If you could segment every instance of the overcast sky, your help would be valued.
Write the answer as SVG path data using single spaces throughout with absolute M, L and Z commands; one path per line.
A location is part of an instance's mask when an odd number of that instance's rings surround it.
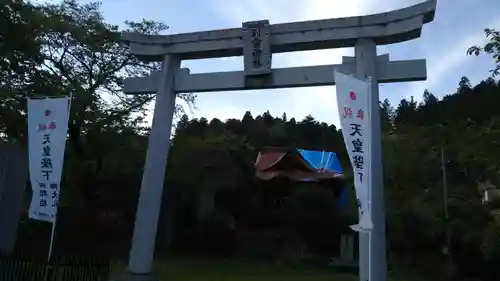
M 380 98 L 396 103 L 402 98 L 411 96 L 420 99 L 425 88 L 440 97 L 455 90 L 461 76 L 468 76 L 474 84 L 488 76 L 493 64 L 491 57 L 468 57 L 465 52 L 470 45 L 484 43 L 483 29 L 487 27 L 500 29 L 500 0 L 439 0 L 435 21 L 424 26 L 421 39 L 377 48 L 379 54 L 389 53 L 392 60 L 427 58 L 428 80 L 424 82 L 417 82 L 380 85 Z M 162 21 L 169 25 L 171 34 L 225 28 L 240 27 L 242 22 L 247 21 L 268 19 L 271 24 L 298 21 L 362 15 L 389 11 L 422 2 L 417 0 L 242 0 L 103 0 L 103 11 L 107 20 L 112 23 L 119 24 L 126 20 L 138 21 L 143 18 Z M 268 110 L 274 115 L 280 115 L 285 111 L 289 117 L 302 118 L 310 114 L 320 121 L 338 124 L 338 116 L 336 106 L 335 87 L 322 87 L 232 92 L 200 93 L 196 104 L 197 108 L 191 115 L 195 117 L 219 118 L 223 120 L 230 118 L 241 118 L 247 109 L 256 115 Z M 353 49 L 341 49 L 291 53 L 273 56 L 273 67 L 282 67 L 341 63 L 342 55 L 353 55 Z M 242 58 L 186 61 L 182 67 L 189 67 L 192 73 L 239 70 L 243 69 Z

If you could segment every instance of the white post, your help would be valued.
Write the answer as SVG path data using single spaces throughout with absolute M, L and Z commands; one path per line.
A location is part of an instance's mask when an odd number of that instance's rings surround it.
M 138 275 L 143 276 L 144 280 L 148 280 L 152 268 L 156 237 L 164 183 L 165 173 L 170 145 L 171 130 L 175 104 L 174 75 L 180 67 L 180 58 L 176 56 L 166 55 L 164 58 L 155 105 L 153 117 L 145 163 L 143 176 L 138 204 L 128 268 L 129 273 L 138 277 Z
M 371 148 L 371 155 L 369 155 L 371 180 L 369 184 L 371 201 L 371 210 L 373 225 L 373 229 L 371 234 L 359 232 L 359 261 L 360 281 L 387 281 L 385 222 L 385 210 L 383 184 L 383 178 L 380 117 L 379 90 L 377 78 L 377 54 L 376 45 L 373 40 L 365 39 L 359 39 L 355 46 L 355 51 L 356 73 L 359 78 L 370 79 L 371 83 L 371 91 L 372 97 L 370 98 L 372 115 L 371 124 L 372 139 Z
M 54 239 L 55 235 L 56 224 L 57 220 L 57 211 L 53 222 L 52 223 L 51 233 L 49 245 L 47 261 L 47 265 L 46 267 L 44 280 L 47 281 L 49 272 L 50 270 L 50 263 L 52 255 Z

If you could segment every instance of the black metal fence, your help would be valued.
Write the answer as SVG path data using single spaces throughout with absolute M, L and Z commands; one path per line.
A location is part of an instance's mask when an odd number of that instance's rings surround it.
M 109 280 L 110 263 L 109 260 L 105 260 L 90 258 L 62 257 L 53 257 L 49 263 L 42 258 L 25 255 L 0 254 L 0 281 L 101 281 L 105 281 Z

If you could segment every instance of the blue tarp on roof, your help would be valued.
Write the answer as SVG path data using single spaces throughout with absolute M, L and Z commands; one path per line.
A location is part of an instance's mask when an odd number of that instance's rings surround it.
M 314 168 L 318 169 L 322 169 L 342 174 L 342 169 L 336 153 L 323 151 L 312 150 L 296 149 L 308 163 Z M 342 187 L 341 193 L 338 198 L 335 202 L 335 205 L 341 210 L 346 210 L 348 203 L 348 197 L 347 188 Z
M 339 161 L 336 155 L 336 153 L 323 151 L 311 150 L 297 149 L 304 159 L 314 168 L 318 169 L 322 169 L 342 174 L 342 169 L 340 165 Z

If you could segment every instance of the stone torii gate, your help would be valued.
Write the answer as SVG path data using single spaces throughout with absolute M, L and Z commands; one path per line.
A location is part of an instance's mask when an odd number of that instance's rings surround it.
M 385 13 L 365 16 L 298 22 L 270 25 L 267 20 L 243 23 L 241 28 L 236 28 L 170 35 L 146 35 L 134 33 L 123 33 L 122 38 L 129 46 L 132 53 L 144 61 L 163 61 L 162 70 L 145 77 L 134 77 L 125 80 L 124 91 L 128 94 L 157 94 L 143 176 L 128 267 L 128 276 L 123 280 L 154 280 L 151 272 L 167 158 L 170 146 L 170 135 L 176 94 L 180 93 L 321 86 L 334 85 L 334 70 L 338 69 L 363 78 L 372 77 L 373 111 L 379 113 L 379 101 L 378 83 L 417 81 L 426 80 L 426 60 L 389 61 L 389 54 L 377 56 L 376 46 L 401 42 L 420 37 L 423 25 L 434 19 L 437 0 L 431 0 L 410 7 Z M 373 230 L 369 244 L 369 234 L 360 234 L 360 281 L 386 281 L 386 260 L 385 219 L 380 130 L 380 115 L 375 114 L 371 124 L 373 137 L 370 159 L 373 178 L 371 184 Z M 355 57 L 343 57 L 342 65 L 328 65 L 272 69 L 271 64 L 273 53 L 339 48 L 355 47 Z M 181 60 L 228 57 L 244 55 L 244 71 L 191 74 L 189 69 L 180 68 Z M 368 263 L 371 259 L 371 271 Z

